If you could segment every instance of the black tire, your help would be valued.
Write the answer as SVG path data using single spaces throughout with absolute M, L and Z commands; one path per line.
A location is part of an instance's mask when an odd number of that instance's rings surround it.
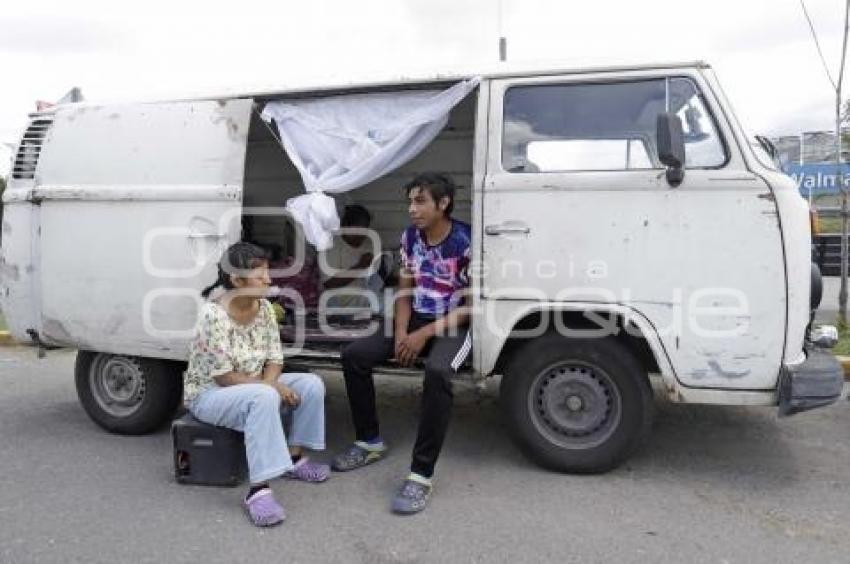
M 653 415 L 652 391 L 645 371 L 634 355 L 624 345 L 612 338 L 586 339 L 570 339 L 554 334 L 534 339 L 515 351 L 506 367 L 500 389 L 500 402 L 511 434 L 522 451 L 541 466 L 557 471 L 579 473 L 597 473 L 611 470 L 627 459 L 646 438 L 650 432 Z
M 85 411 L 94 422 L 109 432 L 128 435 L 146 434 L 156 430 L 172 418 L 182 399 L 182 371 L 185 364 L 173 361 L 86 351 L 79 351 L 76 358 L 75 379 L 78 397 Z

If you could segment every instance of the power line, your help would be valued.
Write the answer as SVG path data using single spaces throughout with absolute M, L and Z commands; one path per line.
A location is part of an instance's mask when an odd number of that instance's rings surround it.
M 850 29 L 850 0 L 846 0 L 845 9 L 843 42 L 837 90 L 840 93 L 842 84 L 845 66 L 845 61 L 847 49 L 848 35 L 848 29 Z
M 799 0 L 806 19 L 819 56 L 828 79 L 835 90 L 838 90 L 838 87 L 833 79 L 821 49 L 814 26 L 807 9 L 804 0 Z M 845 35 L 845 50 L 846 48 L 846 33 Z M 842 55 L 842 69 L 843 67 L 843 53 Z M 850 0 L 847 0 L 849 4 Z

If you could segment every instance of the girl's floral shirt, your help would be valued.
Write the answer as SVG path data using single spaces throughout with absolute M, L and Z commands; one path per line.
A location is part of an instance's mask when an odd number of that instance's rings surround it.
M 271 303 L 267 300 L 261 299 L 258 313 L 250 323 L 243 325 L 232 320 L 223 306 L 214 301 L 205 303 L 200 312 L 195 338 L 190 347 L 189 360 L 184 382 L 184 401 L 189 402 L 205 390 L 217 386 L 213 378 L 233 371 L 256 375 L 261 373 L 266 362 L 283 364 L 283 355 L 278 325 Z

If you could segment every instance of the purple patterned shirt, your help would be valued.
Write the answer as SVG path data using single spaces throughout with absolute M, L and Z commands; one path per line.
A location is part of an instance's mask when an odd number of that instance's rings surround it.
M 444 315 L 462 303 L 460 291 L 469 285 L 468 270 L 471 257 L 471 229 L 468 224 L 453 219 L 450 233 L 440 244 L 429 246 L 423 234 L 414 226 L 410 226 L 402 233 L 400 250 L 402 265 L 412 273 L 415 283 L 413 298 L 413 311 L 420 315 L 433 318 Z

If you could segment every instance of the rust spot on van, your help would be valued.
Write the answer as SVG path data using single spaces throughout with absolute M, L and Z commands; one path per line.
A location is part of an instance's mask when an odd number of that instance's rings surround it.
M 674 386 L 670 384 L 665 384 L 665 389 L 667 396 L 669 400 L 675 403 L 684 403 L 685 399 L 679 390 Z

